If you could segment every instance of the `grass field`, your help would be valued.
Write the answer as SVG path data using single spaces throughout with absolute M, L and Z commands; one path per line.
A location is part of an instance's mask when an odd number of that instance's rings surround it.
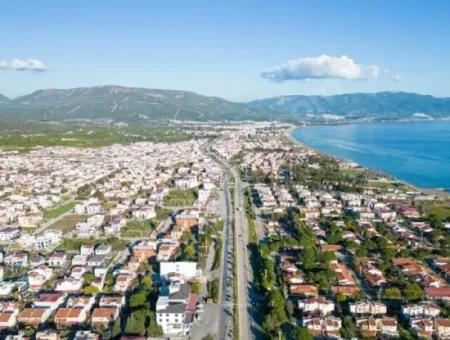
M 127 222 L 126 226 L 123 227 L 121 231 L 121 236 L 126 237 L 144 237 L 148 236 L 150 232 L 154 229 L 155 229 L 156 225 L 154 221 L 131 220 Z
M 197 198 L 197 189 L 186 190 L 178 189 L 173 189 L 165 196 L 164 201 L 164 205 L 169 206 L 179 206 L 192 205 L 195 201 Z
M 172 210 L 170 209 L 160 208 L 162 207 L 157 207 L 156 210 L 156 218 L 158 221 L 162 221 L 167 219 L 170 215 L 172 212 Z
M 429 215 L 434 215 L 438 218 L 444 221 L 446 220 L 450 220 L 450 204 L 433 204 L 431 205 L 423 206 L 422 209 L 426 215 L 431 216 Z
M 359 174 L 365 170 L 361 168 L 344 168 L 346 169 L 341 169 L 339 170 L 342 175 L 347 176 L 351 176 Z
M 102 208 L 107 209 L 111 209 L 115 207 L 117 203 L 116 201 L 108 201 L 106 202 L 101 202 L 101 204 Z
M 17 150 L 24 152 L 28 151 L 38 146 L 55 146 L 78 147 L 99 147 L 118 143 L 125 144 L 141 141 L 168 142 L 174 142 L 189 139 L 189 135 L 178 129 L 174 129 L 165 127 L 156 127 L 151 127 L 127 129 L 89 128 L 68 129 L 61 131 L 41 131 L 35 132 L 25 131 L 18 131 L 14 132 L 4 131 L 0 132 L 0 149 Z
M 106 239 L 100 240 L 96 240 L 92 238 L 88 239 L 70 238 L 65 238 L 61 244 L 56 248 L 59 251 L 63 251 L 74 252 L 78 251 L 81 245 L 92 245 L 107 244 L 111 245 L 113 252 L 121 251 L 127 247 L 127 241 L 119 239 L 115 237 L 111 237 Z
M 44 218 L 46 219 L 50 219 L 55 218 L 73 209 L 76 204 L 76 202 L 74 201 L 70 201 L 65 203 L 45 212 L 44 214 Z
M 60 220 L 56 222 L 49 227 L 49 229 L 55 229 L 60 230 L 64 232 L 68 232 L 74 229 L 75 225 L 80 222 L 86 220 L 87 216 L 85 215 L 69 214 Z

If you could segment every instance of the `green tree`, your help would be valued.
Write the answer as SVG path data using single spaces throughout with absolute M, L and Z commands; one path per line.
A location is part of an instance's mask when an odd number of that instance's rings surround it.
M 396 287 L 389 287 L 384 290 L 384 298 L 389 299 L 401 299 L 402 295 L 400 290 Z
M 104 201 L 105 199 L 104 193 L 100 191 L 97 190 L 94 195 L 97 198 L 101 201 Z
M 146 273 L 150 271 L 151 271 L 151 267 L 149 263 L 146 261 L 142 261 L 144 262 L 141 262 L 138 268 L 138 272 L 142 273 Z
M 303 327 L 299 327 L 294 330 L 294 338 L 297 340 L 313 340 L 313 336 L 312 335 L 307 328 Z
M 77 193 L 78 199 L 84 199 L 88 197 L 90 195 L 91 191 L 91 186 L 88 184 L 86 184 L 77 189 Z
M 385 260 L 393 260 L 391 259 L 395 258 L 396 254 L 397 253 L 395 249 L 391 248 L 382 248 L 382 252 L 381 254 Z
M 434 229 L 438 229 L 442 228 L 442 226 L 443 222 L 442 217 L 434 213 L 433 213 L 428 216 L 428 220 L 429 219 L 431 225 Z
M 327 264 L 336 259 L 335 253 L 330 251 L 327 251 L 323 253 L 322 258 L 323 262 L 327 263 Z
M 90 285 L 93 280 L 95 279 L 95 275 L 93 273 L 89 272 L 88 272 L 83 275 L 83 281 L 85 285 Z
M 140 282 L 141 286 L 146 290 L 148 290 L 148 291 L 153 289 L 153 281 L 151 275 L 148 274 L 143 276 Z
M 336 301 L 339 303 L 345 302 L 347 299 L 347 298 L 344 294 L 338 293 L 336 296 Z
M 116 319 L 112 327 L 111 328 L 111 338 L 114 338 L 119 336 L 120 334 L 121 336 L 121 319 L 120 317 Z
M 336 226 L 332 226 L 326 240 L 328 242 L 326 243 L 335 244 L 341 242 L 343 239 L 342 232 L 340 228 Z
M 100 291 L 98 287 L 91 285 L 89 285 L 83 288 L 83 293 L 86 295 L 95 295 Z
M 404 291 L 404 297 L 409 301 L 414 301 L 421 300 L 423 297 L 423 291 L 421 287 L 416 283 L 407 283 L 405 288 Z
M 282 324 L 287 321 L 287 317 L 285 307 L 285 301 L 282 294 L 279 290 L 273 289 L 272 289 L 269 294 L 269 305 L 271 309 L 271 313 L 276 316 L 278 323 L 278 327 Z
M 342 334 L 346 339 L 349 338 L 355 338 L 357 334 L 357 330 L 355 325 L 353 321 L 353 319 L 351 315 L 345 315 L 343 319 L 343 329 L 341 329 L 341 330 L 343 334 Z
M 148 329 L 147 330 L 149 336 L 155 337 L 159 337 L 163 336 L 163 331 L 162 327 L 157 324 L 155 319 L 153 318 L 151 318 Z
M 184 255 L 183 257 L 187 260 L 194 260 L 195 258 L 195 249 L 193 244 L 189 244 L 184 248 L 183 255 Z
M 193 283 L 192 281 L 191 290 L 192 288 L 192 293 L 199 293 L 200 291 L 201 286 L 199 282 L 198 281 L 194 281 Z
M 129 300 L 129 306 L 132 308 L 137 308 L 145 306 L 147 302 L 147 293 L 144 291 L 139 291 L 139 292 L 132 294 Z
M 305 270 L 312 270 L 316 268 L 317 266 L 317 259 L 315 251 L 313 247 L 309 246 L 303 249 L 303 266 Z
M 356 250 L 356 256 L 361 257 L 366 257 L 368 255 L 368 251 L 365 247 L 361 247 Z
M 146 315 L 145 310 L 138 310 L 136 311 L 131 313 L 127 320 L 125 328 L 125 333 L 129 335 L 136 335 L 144 336 L 146 333 L 146 320 L 147 316 Z
M 431 233 L 431 236 L 430 234 L 432 241 L 433 239 L 433 242 L 439 241 L 443 236 L 443 235 L 442 231 L 438 229 L 434 229 Z

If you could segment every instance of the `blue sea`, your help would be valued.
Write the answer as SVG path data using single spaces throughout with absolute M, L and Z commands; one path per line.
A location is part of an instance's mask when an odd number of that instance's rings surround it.
M 423 188 L 440 188 L 450 191 L 450 121 L 431 121 L 409 122 L 377 123 L 354 124 L 331 126 L 310 126 L 298 128 L 293 131 L 292 136 L 300 142 L 322 152 L 355 162 L 365 167 L 380 170 L 402 180 Z

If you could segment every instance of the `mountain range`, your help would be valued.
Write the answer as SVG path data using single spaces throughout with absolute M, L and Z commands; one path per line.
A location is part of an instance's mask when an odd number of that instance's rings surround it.
M 368 117 L 379 118 L 404 118 L 418 113 L 433 116 L 445 116 L 450 115 L 450 98 L 438 98 L 428 95 L 422 95 L 413 93 L 397 92 L 379 92 L 377 93 L 359 93 L 325 96 L 306 96 L 300 95 L 282 96 L 252 101 L 248 105 L 254 108 L 268 108 L 273 110 L 291 114 L 296 117 L 310 115 L 316 115 L 329 114 L 340 115 L 350 118 Z
M 241 103 L 235 103 L 216 97 L 209 97 L 186 91 L 134 88 L 118 86 L 99 86 L 93 87 L 66 89 L 53 89 L 39 90 L 27 95 L 5 101 L 0 100 L 0 117 L 6 118 L 10 117 L 30 119 L 62 120 L 71 119 L 86 119 L 107 118 L 121 121 L 146 120 L 197 120 L 201 121 L 216 120 L 235 120 L 250 119 L 255 120 L 267 118 L 270 110 L 251 108 Z
M 438 98 L 427 95 L 399 92 L 358 93 L 328 96 L 308 96 L 302 95 L 282 96 L 252 101 L 248 103 L 236 103 L 217 97 L 210 97 L 187 91 L 152 89 L 117 86 L 98 86 L 69 89 L 51 89 L 39 90 L 27 95 L 12 99 L 0 95 L 0 119 L 53 120 L 94 119 L 104 118 L 119 121 L 158 121 L 167 120 L 218 121 L 260 120 L 273 120 L 295 122 L 311 119 L 345 118 L 350 119 L 368 118 L 377 119 L 397 119 L 408 118 L 418 114 L 422 117 L 445 117 L 450 115 L 450 98 Z

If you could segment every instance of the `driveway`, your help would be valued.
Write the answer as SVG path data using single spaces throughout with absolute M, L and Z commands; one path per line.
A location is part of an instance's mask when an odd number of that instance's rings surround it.
M 200 315 L 201 319 L 193 324 L 192 329 L 192 340 L 200 340 L 209 334 L 214 338 L 218 338 L 216 335 L 219 325 L 218 325 L 220 314 L 219 305 L 215 304 L 204 304 L 204 312 Z

